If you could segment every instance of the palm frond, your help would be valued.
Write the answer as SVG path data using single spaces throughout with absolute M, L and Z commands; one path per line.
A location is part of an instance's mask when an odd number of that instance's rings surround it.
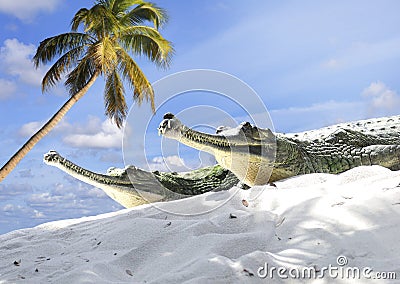
M 87 17 L 89 10 L 85 8 L 82 8 L 75 14 L 71 22 L 71 30 L 73 31 L 77 31 L 79 26 L 82 25 L 80 24 L 86 25 L 87 19 Z
M 94 35 L 97 39 L 101 39 L 103 37 L 108 35 L 117 34 L 121 28 L 121 24 L 112 12 L 112 11 L 103 5 L 97 4 L 88 10 L 86 18 L 84 25 L 85 32 Z
M 92 39 L 89 34 L 81 33 L 71 32 L 62 34 L 49 38 L 48 38 L 41 42 L 33 58 L 33 62 L 36 68 L 41 64 L 45 64 L 53 60 L 55 56 L 64 54 L 66 52 L 77 47 L 86 45 L 91 43 Z
M 105 110 L 107 116 L 115 122 L 118 128 L 121 128 L 124 121 L 126 117 L 128 108 L 126 102 L 124 94 L 125 93 L 122 81 L 117 71 L 115 70 L 109 74 L 106 79 L 106 83 L 104 92 Z
M 95 3 L 95 4 L 99 4 L 105 6 L 103 7 L 112 8 L 113 4 L 114 4 L 115 0 L 96 0 Z
M 125 29 L 122 33 L 120 37 L 121 45 L 128 50 L 138 55 L 144 55 L 159 66 L 164 68 L 168 67 L 172 57 L 174 50 L 172 46 L 172 43 L 162 37 L 160 33 L 156 29 L 146 26 L 132 26 Z
M 131 8 L 135 6 L 140 5 L 144 3 L 144 1 L 140 0 L 110 0 L 110 8 L 116 16 L 117 15 L 125 15 L 130 9 Z
M 90 78 L 95 75 L 98 70 L 96 66 L 90 56 L 86 55 L 85 57 L 81 59 L 77 66 L 68 74 L 66 79 L 65 84 L 71 96 L 75 94 L 81 90 L 89 82 Z
M 47 72 L 44 77 L 42 81 L 42 90 L 43 92 L 47 90 L 54 85 L 61 79 L 61 75 L 67 72 L 72 66 L 76 65 L 86 48 L 85 46 L 79 46 L 73 49 L 72 49 L 66 53 L 55 62 Z
M 136 102 L 140 105 L 145 98 L 148 101 L 150 101 L 152 110 L 155 111 L 154 95 L 154 91 L 150 83 L 142 71 L 137 64 L 129 55 L 124 49 L 119 49 L 117 53 L 119 58 L 119 70 L 123 78 L 133 90 L 133 97 Z
M 116 68 L 117 62 L 117 57 L 116 50 L 114 44 L 110 38 L 106 37 L 99 41 L 93 45 L 88 49 L 88 55 L 93 61 L 95 65 L 98 69 L 101 69 L 103 74 L 107 76 L 107 74 L 110 70 L 112 71 Z
M 154 4 L 142 1 L 135 1 L 125 1 L 128 2 L 143 2 L 141 3 L 134 3 L 138 5 L 126 14 L 121 20 L 124 23 L 128 22 L 132 25 L 142 24 L 147 21 L 153 22 L 154 28 L 158 29 L 165 24 L 168 20 L 168 16 L 165 10 L 159 7 Z

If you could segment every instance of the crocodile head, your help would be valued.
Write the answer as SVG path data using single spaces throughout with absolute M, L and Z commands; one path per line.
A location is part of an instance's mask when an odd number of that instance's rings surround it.
M 230 170 L 244 183 L 251 186 L 263 184 L 267 183 L 271 174 L 275 156 L 276 150 L 275 136 L 270 129 L 260 129 L 247 122 L 241 123 L 238 127 L 234 128 L 219 127 L 214 135 L 196 131 L 186 126 L 177 118 L 171 113 L 166 113 L 158 128 L 158 133 L 167 138 L 178 140 L 182 143 L 194 148 L 213 154 L 218 162 L 221 166 Z
M 60 161 L 65 158 L 60 156 L 58 152 L 53 150 L 50 150 L 48 153 L 44 154 L 44 155 L 43 159 L 45 163 L 49 165 L 54 165 L 52 166 L 59 164 Z
M 187 127 L 182 124 L 180 120 L 175 117 L 172 113 L 166 113 L 163 118 L 163 120 L 160 124 L 158 128 L 158 134 L 172 139 L 179 140 L 185 132 Z

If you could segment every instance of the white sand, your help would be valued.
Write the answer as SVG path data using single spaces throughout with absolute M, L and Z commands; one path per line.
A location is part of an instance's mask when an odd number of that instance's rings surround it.
M 221 283 L 271 283 L 271 278 L 261 279 L 256 271 L 267 262 L 269 267 L 301 268 L 312 267 L 318 271 L 329 265 L 339 267 L 336 260 L 339 255 L 346 256 L 348 261 L 347 267 L 371 267 L 374 271 L 395 272 L 400 280 L 400 186 L 400 172 L 394 172 L 378 166 L 356 168 L 340 175 L 316 174 L 302 176 L 275 183 L 277 188 L 271 186 L 255 187 L 247 191 L 240 191 L 222 207 L 207 214 L 188 217 L 169 214 L 149 205 L 93 217 L 47 223 L 35 228 L 16 231 L 0 236 L 0 283 Z M 219 192 L 159 205 L 169 209 L 188 208 L 200 209 L 228 196 L 227 192 Z M 305 283 L 349 283 L 350 280 L 335 280 L 326 275 L 323 279 L 299 281 Z M 292 283 L 296 281 L 278 279 L 276 271 L 272 282 Z M 389 280 L 372 280 L 367 283 L 397 283 Z M 243 198 L 249 202 L 248 208 L 242 204 Z M 350 283 L 366 283 L 364 278 Z M 232 213 L 238 218 L 229 218 Z

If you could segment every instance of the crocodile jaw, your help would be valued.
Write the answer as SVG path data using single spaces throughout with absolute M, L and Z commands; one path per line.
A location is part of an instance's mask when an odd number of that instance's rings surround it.
M 235 129 L 223 129 L 219 128 L 216 135 L 207 134 L 195 131 L 184 125 L 171 113 L 167 113 L 159 126 L 158 133 L 168 138 L 177 140 L 182 143 L 199 150 L 208 152 L 214 155 L 218 163 L 223 167 L 231 171 L 244 183 L 251 186 L 266 184 L 271 176 L 276 147 L 274 134 L 268 129 L 262 130 L 252 126 L 248 123 L 243 123 Z
M 129 208 L 148 203 L 155 202 L 162 200 L 163 196 L 134 188 L 129 180 L 125 180 L 116 176 L 111 176 L 94 173 L 82 168 L 78 166 L 74 167 L 80 169 L 79 172 L 63 164 L 66 162 L 71 163 L 60 155 L 57 151 L 52 150 L 44 155 L 43 160 L 48 165 L 56 167 L 77 179 L 93 186 L 101 189 L 110 197 L 125 207 Z M 105 178 L 113 180 L 113 184 L 104 182 Z M 83 172 L 90 172 L 90 176 Z

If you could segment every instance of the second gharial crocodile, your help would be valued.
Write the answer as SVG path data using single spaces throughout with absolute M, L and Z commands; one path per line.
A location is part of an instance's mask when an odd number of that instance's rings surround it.
M 92 172 L 82 168 L 63 158 L 58 153 L 51 151 L 45 155 L 45 162 L 58 168 L 79 179 L 100 188 L 125 207 L 132 207 L 144 203 L 170 200 L 203 193 L 214 190 L 227 190 L 239 182 L 249 186 L 260 185 L 302 174 L 313 173 L 328 173 L 337 174 L 358 166 L 371 165 L 380 165 L 393 170 L 400 170 L 400 116 L 386 117 L 339 124 L 315 130 L 293 134 L 274 133 L 268 129 L 261 129 L 244 122 L 235 129 L 218 128 L 217 134 L 208 134 L 196 131 L 184 125 L 173 114 L 167 113 L 159 127 L 159 133 L 168 138 L 175 139 L 186 145 L 213 154 L 220 165 L 183 174 L 148 172 L 131 166 L 124 169 L 114 170 L 105 175 Z

